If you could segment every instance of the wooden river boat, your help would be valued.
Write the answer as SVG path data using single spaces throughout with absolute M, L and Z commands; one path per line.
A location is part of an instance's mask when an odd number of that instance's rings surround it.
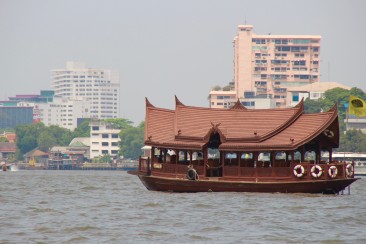
M 336 105 L 327 112 L 312 114 L 305 114 L 303 101 L 293 108 L 259 109 L 255 110 L 245 108 L 239 101 L 229 109 L 217 109 L 187 106 L 175 98 L 176 105 L 174 110 L 154 107 L 146 98 L 146 112 L 145 145 L 151 147 L 149 156 L 140 158 L 138 170 L 128 172 L 138 176 L 147 189 L 159 191 L 186 192 L 270 192 L 293 193 L 340 193 L 358 179 L 354 177 L 354 164 L 332 160 L 332 151 L 339 146 L 339 134 L 338 113 Z M 323 155 L 329 155 L 326 159 Z

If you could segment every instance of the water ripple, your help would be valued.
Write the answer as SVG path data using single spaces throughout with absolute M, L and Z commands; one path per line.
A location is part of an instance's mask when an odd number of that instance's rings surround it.
M 291 194 L 227 193 L 215 193 L 179 194 L 147 191 L 137 177 L 129 175 L 125 172 L 95 171 L 21 171 L 1 174 L 0 195 L 0 228 L 3 232 L 0 236 L 0 243 L 173 243 L 185 243 L 189 242 L 200 243 L 319 243 L 366 243 L 366 238 L 363 231 L 366 227 L 366 191 L 366 177 L 354 183 L 351 188 L 351 195 Z

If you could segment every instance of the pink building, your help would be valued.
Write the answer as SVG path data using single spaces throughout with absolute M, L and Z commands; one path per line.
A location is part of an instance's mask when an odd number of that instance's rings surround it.
M 234 48 L 234 83 L 237 98 L 249 98 L 258 95 L 270 95 L 275 99 L 277 107 L 281 107 L 286 106 L 286 99 L 287 88 L 294 86 L 296 87 L 313 83 L 319 81 L 320 72 L 319 68 L 320 54 L 320 44 L 321 36 L 317 35 L 259 35 L 254 33 L 252 25 L 239 25 L 236 35 L 233 42 Z
M 210 91 L 210 107 L 221 108 L 230 107 L 238 99 L 253 108 L 258 108 L 263 106 L 278 107 L 282 107 L 289 106 L 288 101 L 288 90 L 293 87 L 299 87 L 311 84 L 319 81 L 320 71 L 320 44 L 321 36 L 317 35 L 259 35 L 254 33 L 252 25 L 239 25 L 233 41 L 234 53 L 234 70 L 233 89 L 229 91 Z M 262 105 L 256 106 L 260 101 Z M 267 100 L 263 103 L 263 99 Z

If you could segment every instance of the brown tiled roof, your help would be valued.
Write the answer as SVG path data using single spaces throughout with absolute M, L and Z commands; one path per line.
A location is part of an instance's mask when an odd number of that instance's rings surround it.
M 16 144 L 13 142 L 0 142 L 0 152 L 15 152 L 16 150 Z
M 26 158 L 31 157 L 37 157 L 48 156 L 48 153 L 42 151 L 36 148 L 37 149 L 34 149 L 28 152 L 24 155 Z
M 221 143 L 220 148 L 224 150 L 231 150 L 243 148 L 254 150 L 265 149 L 273 149 L 280 148 L 281 150 L 294 149 L 308 142 L 317 136 L 321 135 L 324 130 L 331 126 L 337 134 L 331 138 L 333 145 L 338 146 L 339 133 L 338 130 L 338 120 L 336 107 L 326 113 L 308 114 L 303 114 L 303 100 L 295 108 L 269 109 L 248 109 L 239 103 L 235 104 L 231 109 L 217 109 L 187 106 L 182 103 L 176 98 L 176 106 L 175 110 L 156 108 L 146 99 L 146 119 L 145 144 L 154 146 L 158 146 L 187 149 L 198 149 L 203 147 L 208 141 L 210 134 L 214 131 L 220 132 Z

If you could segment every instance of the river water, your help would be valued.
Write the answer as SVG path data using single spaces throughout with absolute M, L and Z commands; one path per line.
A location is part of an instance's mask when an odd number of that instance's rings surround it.
M 240 193 L 168 193 L 147 191 L 138 178 L 123 171 L 59 171 L 25 170 L 13 172 L 0 172 L 0 243 L 188 243 L 352 243 L 366 243 L 366 178 L 356 181 L 351 187 L 351 195 L 292 194 Z

